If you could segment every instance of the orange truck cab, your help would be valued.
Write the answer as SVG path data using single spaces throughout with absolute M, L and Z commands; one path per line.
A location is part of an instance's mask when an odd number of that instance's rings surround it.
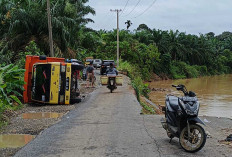
M 78 83 L 79 76 L 80 72 L 84 67 L 81 63 L 76 60 L 65 60 L 64 58 L 60 58 L 41 56 L 32 56 L 28 55 L 30 56 L 26 56 L 26 60 L 25 67 L 26 70 L 24 78 L 25 83 L 24 87 L 25 91 L 24 90 L 23 97 L 24 103 L 30 103 L 34 102 L 52 104 L 70 104 L 80 102 L 81 100 L 79 97 L 80 93 Z

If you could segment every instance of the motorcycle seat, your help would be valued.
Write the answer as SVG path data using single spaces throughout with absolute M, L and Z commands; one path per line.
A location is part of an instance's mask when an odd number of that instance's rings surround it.
M 175 110 L 179 109 L 179 106 L 178 97 L 173 96 L 169 96 L 168 98 L 170 106 Z

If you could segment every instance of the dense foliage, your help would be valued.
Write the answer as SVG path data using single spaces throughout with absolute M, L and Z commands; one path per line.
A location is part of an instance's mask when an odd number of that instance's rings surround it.
M 13 66 L 15 65 L 11 64 L 0 68 L 0 124 L 1 122 L 2 116 L 2 112 L 3 112 L 7 109 L 13 109 L 17 108 L 22 104 L 18 97 L 22 97 L 21 93 L 23 90 L 24 80 L 23 82 L 24 69 L 19 69 L 18 66 Z
M 0 54 L 6 56 L 7 59 L 13 61 L 17 55 L 19 51 L 23 51 L 30 41 L 35 41 L 38 45 L 41 50 L 47 54 L 49 54 L 48 36 L 47 13 L 46 9 L 47 7 L 47 0 L 5 0 L 1 0 L 0 3 Z M 72 57 L 76 57 L 72 49 L 77 49 L 80 44 L 80 36 L 81 32 L 85 31 L 84 25 L 90 22 L 94 22 L 90 19 L 84 16 L 90 13 L 95 15 L 95 11 L 89 6 L 83 5 L 89 0 L 51 0 L 51 8 L 53 31 L 54 44 L 54 48 L 56 55 L 61 56 Z
M 146 25 L 142 24 L 135 31 L 131 32 L 124 30 L 120 31 L 120 49 L 121 59 L 132 64 L 137 64 L 138 70 L 142 71 L 142 79 L 148 79 L 151 73 L 153 72 L 163 77 L 176 78 L 174 79 L 183 78 L 188 78 L 209 75 L 228 73 L 232 73 L 232 33 L 228 32 L 224 32 L 216 37 L 212 32 L 203 35 L 202 33 L 198 36 L 176 31 L 164 31 L 153 29 L 154 30 L 149 29 Z M 116 31 L 100 31 L 96 32 L 89 32 L 85 37 L 85 45 L 83 45 L 89 54 L 94 55 L 98 58 L 116 58 Z

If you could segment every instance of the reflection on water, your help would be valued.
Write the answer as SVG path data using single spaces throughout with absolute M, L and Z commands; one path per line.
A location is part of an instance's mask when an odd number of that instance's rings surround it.
M 150 83 L 150 88 L 162 88 L 166 89 L 164 92 L 156 91 L 150 93 L 150 99 L 155 103 L 163 105 L 165 104 L 164 102 L 166 94 L 172 93 L 173 94 L 182 95 L 182 93 L 178 91 L 171 87 L 172 84 L 178 85 L 179 84 L 184 84 L 187 88 L 187 89 L 195 92 L 196 93 L 201 105 L 200 111 L 200 115 L 214 116 L 221 117 L 227 117 L 232 118 L 232 75 L 220 75 L 218 76 L 214 76 L 198 78 L 191 79 L 175 80 L 156 81 Z
M 11 134 L 7 135 L 0 135 L 0 148 L 15 148 L 22 147 L 31 141 L 35 136 L 29 135 L 12 134 Z
M 52 118 L 58 118 L 63 116 L 63 114 L 61 113 L 54 113 L 50 112 L 46 113 L 44 112 L 40 112 L 42 113 L 26 113 L 22 114 L 23 119 L 37 119 Z

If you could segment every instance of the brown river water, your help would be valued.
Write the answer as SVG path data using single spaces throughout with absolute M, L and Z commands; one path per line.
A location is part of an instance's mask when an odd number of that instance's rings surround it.
M 205 77 L 190 79 L 170 80 L 158 81 L 150 82 L 149 85 L 150 89 L 154 88 L 152 92 L 151 92 L 149 96 L 152 101 L 156 104 L 159 104 L 163 106 L 165 105 L 165 96 L 170 93 L 179 96 L 183 95 L 182 92 L 176 90 L 175 88 L 171 87 L 172 84 L 176 85 L 180 84 L 184 84 L 189 91 L 194 91 L 197 95 L 198 98 L 200 102 L 200 111 L 199 115 L 213 116 L 220 117 L 225 117 L 232 118 L 232 74 L 228 74 L 230 75 L 222 75 Z

